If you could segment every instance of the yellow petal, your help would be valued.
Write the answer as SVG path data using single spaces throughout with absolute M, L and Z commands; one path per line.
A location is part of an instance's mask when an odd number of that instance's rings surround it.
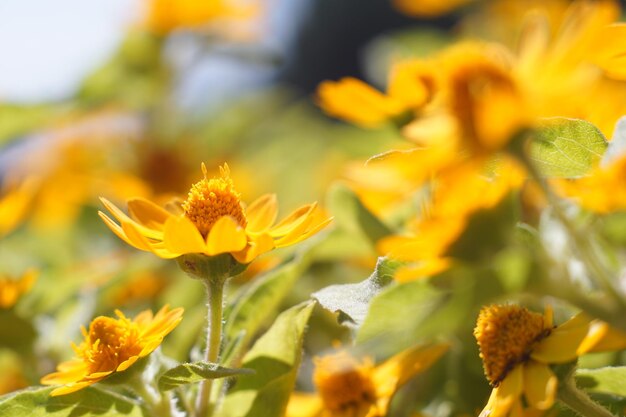
M 554 404 L 558 382 L 556 377 L 547 365 L 536 362 L 531 360 L 524 365 L 524 388 L 525 396 L 530 406 L 538 409 L 545 410 L 549 409 Z
M 427 259 L 420 261 L 417 265 L 403 266 L 397 269 L 394 275 L 394 279 L 400 283 L 413 281 L 417 279 L 427 278 L 438 274 L 448 269 L 452 263 L 452 258 L 433 258 L 431 259 Z
M 275 247 L 273 239 L 266 232 L 256 236 L 251 236 L 247 246 L 242 251 L 232 252 L 232 255 L 239 263 L 246 264 L 251 262 L 260 255 L 271 250 Z
M 271 229 L 270 234 L 272 237 L 277 238 L 286 235 L 305 221 L 312 211 L 316 206 L 316 203 L 303 206 L 295 210 L 282 220 L 275 226 Z
M 127 201 L 127 203 L 129 212 L 132 217 L 140 223 L 151 229 L 162 230 L 165 222 L 171 215 L 165 210 L 152 202 L 142 198 L 135 198 Z
M 294 244 L 306 239 L 316 233 L 329 224 L 332 220 L 332 218 L 326 218 L 322 211 L 318 209 L 317 204 L 315 203 L 308 206 L 308 209 L 300 219 L 292 223 L 289 231 L 283 236 L 275 241 L 276 247 L 282 247 Z
M 133 224 L 134 228 L 139 231 L 142 235 L 152 239 L 158 240 L 162 240 L 162 232 L 159 230 L 155 230 L 142 225 L 136 222 L 128 216 L 116 206 L 106 199 L 104 198 L 99 198 L 103 204 L 116 219 L 121 223 L 129 223 Z
M 580 313 L 555 329 L 545 338 L 538 343 L 531 353 L 531 357 L 536 360 L 547 364 L 558 363 L 565 363 L 573 360 L 578 357 L 577 350 L 586 337 L 591 319 L 587 315 Z
M 502 417 L 506 415 L 519 400 L 523 387 L 523 365 L 519 365 L 513 368 L 501 383 L 499 387 L 495 389 L 495 396 L 489 417 Z
M 138 249 L 147 251 L 150 250 L 141 243 L 136 244 L 128 238 L 122 228 L 105 214 L 99 210 L 98 214 L 110 229 L 112 231 L 121 239 L 128 244 Z
M 120 363 L 116 369 L 117 372 L 121 372 L 126 370 L 131 366 L 138 360 L 140 356 L 136 355 L 129 358 L 121 363 Z
M 285 417 L 314 417 L 319 416 L 322 410 L 323 406 L 322 402 L 319 396 L 315 394 L 301 393 L 295 392 L 290 396 L 286 411 Z
M 55 372 L 47 375 L 41 378 L 40 382 L 45 385 L 66 384 L 82 380 L 88 373 L 88 366 L 83 360 L 69 360 L 58 365 L 59 372 Z
M 421 345 L 402 351 L 376 367 L 373 372 L 372 378 L 375 389 L 376 387 L 377 397 L 385 397 L 390 398 L 400 386 L 404 384 L 409 379 L 418 373 L 425 371 L 445 353 L 448 349 L 448 345 L 444 344 L 436 344 L 427 346 Z
M 165 223 L 163 235 L 163 242 L 166 248 L 171 251 L 179 254 L 194 253 L 207 253 L 207 248 L 202 236 L 190 219 L 184 216 L 170 216 Z
M 257 233 L 264 232 L 272 226 L 276 219 L 278 210 L 276 196 L 275 194 L 266 194 L 256 200 L 247 207 L 246 212 L 246 216 L 248 223 L 246 229 L 253 233 Z
M 75 392 L 88 386 L 93 384 L 98 381 L 95 380 L 91 381 L 83 381 L 66 385 L 58 388 L 50 392 L 50 396 L 57 396 L 69 394 Z
M 578 348 L 577 353 L 579 356 L 589 352 L 594 352 L 613 351 L 626 349 L 626 333 L 618 330 L 614 329 L 606 323 L 599 320 L 593 320 L 589 326 L 589 330 L 585 338 Z
M 240 227 L 236 220 L 229 216 L 223 216 L 213 225 L 207 237 L 207 245 L 208 249 L 207 253 L 210 255 L 215 255 L 223 253 L 240 251 L 244 249 L 247 243 L 247 237 L 244 229 Z

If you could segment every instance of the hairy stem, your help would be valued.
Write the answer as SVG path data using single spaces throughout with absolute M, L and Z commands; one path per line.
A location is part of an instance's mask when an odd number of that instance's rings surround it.
M 218 279 L 208 279 L 205 281 L 208 292 L 208 320 L 207 340 L 205 358 L 207 362 L 217 363 L 221 344 L 222 328 L 222 319 L 223 295 L 225 280 L 218 277 Z M 214 405 L 210 403 L 210 398 L 213 381 L 212 379 L 205 379 L 200 382 L 199 391 L 196 403 L 196 417 L 211 417 Z
M 560 384 L 557 396 L 558 400 L 579 415 L 583 417 L 616 417 L 614 414 L 594 401 L 583 391 L 576 387 L 575 381 L 572 372 L 567 379 Z

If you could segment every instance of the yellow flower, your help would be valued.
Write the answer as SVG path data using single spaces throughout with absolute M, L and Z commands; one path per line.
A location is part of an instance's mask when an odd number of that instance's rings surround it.
M 398 63 L 394 67 L 389 78 L 389 85 L 387 94 L 382 93 L 360 80 L 350 77 L 344 78 L 336 82 L 330 81 L 323 82 L 319 85 L 317 93 L 319 106 L 328 114 L 365 127 L 375 127 L 391 119 L 402 116 L 406 112 L 420 109 L 431 100 L 435 83 L 435 72 L 427 65 L 419 61 L 415 60 Z
M 116 310 L 117 319 L 103 316 L 96 317 L 91 323 L 88 332 L 84 327 L 81 329 L 85 340 L 78 346 L 71 344 L 77 357 L 58 365 L 57 371 L 41 378 L 41 383 L 45 385 L 64 385 L 51 391 L 52 396 L 69 394 L 100 381 L 113 373 L 124 371 L 140 359 L 148 355 L 160 345 L 164 337 L 176 327 L 182 319 L 183 309 L 177 308 L 169 311 L 169 306 L 164 306 L 154 317 L 150 309 L 142 312 L 132 320 L 128 319 L 121 311 Z
M 524 179 L 524 171 L 511 159 L 500 160 L 497 173 L 490 176 L 484 173 L 486 163 L 475 159 L 440 173 L 439 177 L 434 181 L 432 203 L 425 208 L 422 216 L 409 223 L 409 234 L 385 237 L 378 242 L 377 248 L 380 253 L 405 262 L 411 262 L 412 265 L 401 267 L 396 273 L 395 278 L 402 282 L 434 274 L 446 270 L 451 261 L 446 256 L 446 251 L 462 234 L 472 215 L 479 211 L 494 208 L 508 193 L 520 187 Z
M 102 199 L 105 206 L 119 223 L 119 225 L 103 213 L 99 213 L 109 228 L 126 243 L 138 249 L 152 252 L 162 258 L 170 259 L 186 254 L 203 254 L 209 256 L 230 253 L 239 263 L 249 263 L 261 254 L 275 248 L 287 246 L 308 238 L 326 226 L 332 220 L 323 216 L 316 203 L 302 206 L 278 223 L 274 224 L 278 209 L 275 195 L 264 195 L 245 208 L 240 201 L 240 194 L 235 190 L 227 164 L 220 169 L 221 177 L 206 179 L 206 168 L 203 163 L 202 168 L 205 178 L 193 185 L 185 202 L 178 208 L 178 212 L 172 213 L 145 199 L 137 198 L 128 201 L 129 217 L 106 199 Z
M 626 157 L 620 157 L 605 167 L 601 166 L 593 169 L 588 176 L 569 180 L 555 180 L 551 183 L 555 186 L 556 191 L 563 196 L 575 199 L 583 208 L 598 213 L 607 213 L 626 209 L 626 188 L 624 184 L 624 178 L 626 178 Z
M 148 301 L 154 299 L 163 292 L 170 280 L 165 276 L 156 272 L 150 271 L 143 271 L 134 275 L 119 286 L 116 286 L 111 292 L 109 297 L 112 305 L 123 305 Z
M 567 363 L 588 352 L 622 349 L 626 347 L 626 334 L 612 329 L 606 323 L 590 318 L 582 312 L 559 326 L 553 327 L 551 310 L 547 309 L 544 315 L 531 312 L 522 307 L 513 305 L 492 305 L 482 309 L 479 315 L 474 333 L 478 343 L 486 377 L 494 389 L 481 415 L 485 417 L 501 417 L 509 415 L 521 415 L 525 407 L 530 410 L 548 410 L 554 403 L 559 381 L 549 365 Z
M 6 275 L 0 277 L 0 309 L 7 309 L 12 307 L 22 295 L 28 292 L 32 287 L 36 279 L 38 274 L 36 270 L 30 269 L 23 274 L 20 278 L 15 279 Z
M 452 11 L 475 0 L 393 0 L 392 2 L 395 8 L 404 13 L 411 16 L 422 17 L 435 17 Z
M 31 203 L 34 195 L 35 181 L 27 180 L 17 186 L 8 188 L 0 199 L 0 237 L 9 233 L 19 226 L 28 213 L 31 207 Z
M 165 34 L 175 29 L 182 28 L 195 28 L 200 27 L 220 18 L 232 18 L 249 16 L 252 12 L 252 8 L 241 7 L 235 6 L 232 1 L 224 0 L 147 0 L 147 8 L 146 25 L 153 31 L 161 34 Z
M 405 350 L 378 365 L 374 365 L 370 358 L 360 361 L 343 351 L 336 354 L 315 359 L 316 368 L 313 375 L 313 380 L 318 390 L 317 394 L 293 393 L 287 407 L 286 417 L 382 417 L 386 415 L 391 400 L 398 389 L 417 373 L 424 372 L 446 352 L 447 345 L 440 344 L 427 346 L 419 346 Z

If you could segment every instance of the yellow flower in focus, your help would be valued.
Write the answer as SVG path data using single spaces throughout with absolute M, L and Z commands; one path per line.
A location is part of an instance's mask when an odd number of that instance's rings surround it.
M 235 5 L 233 1 L 227 0 L 146 0 L 147 13 L 145 25 L 153 31 L 160 34 L 165 34 L 175 29 L 182 28 L 195 28 L 204 26 L 214 20 L 224 18 L 238 18 L 251 16 L 252 8 Z
M 318 392 L 314 394 L 300 393 L 293 393 L 287 406 L 286 417 L 386 417 L 389 405 L 396 391 L 414 375 L 425 371 L 447 351 L 447 345 L 419 346 L 405 350 L 378 365 L 374 365 L 370 358 L 359 361 L 344 351 L 316 359 L 313 380 Z
M 16 279 L 6 275 L 0 275 L 0 309 L 8 309 L 15 305 L 21 296 L 30 290 L 36 280 L 38 274 L 36 270 L 30 269 L 23 274 L 20 278 Z
M 565 179 L 554 180 L 552 183 L 557 193 L 565 197 L 572 198 L 584 208 L 593 212 L 605 214 L 626 209 L 626 184 L 623 182 L 626 177 L 626 157 L 621 157 L 605 167 L 601 166 L 594 168 L 587 176 L 571 180 Z
M 434 92 L 435 84 L 435 72 L 427 65 L 417 60 L 401 62 L 394 66 L 390 75 L 387 94 L 382 93 L 360 80 L 349 77 L 344 78 L 336 82 L 326 81 L 320 84 L 317 91 L 318 103 L 323 110 L 330 115 L 356 124 L 365 127 L 375 127 L 392 119 L 400 117 L 407 112 L 419 110 L 431 100 Z
M 176 213 L 171 213 L 147 200 L 139 198 L 128 201 L 129 217 L 106 199 L 101 200 L 119 224 L 100 211 L 100 216 L 114 233 L 128 244 L 138 249 L 152 252 L 162 258 L 171 259 L 186 254 L 203 254 L 209 256 L 230 253 L 239 263 L 247 264 L 261 254 L 273 249 L 294 244 L 311 236 L 327 225 L 331 220 L 323 215 L 315 203 L 300 207 L 280 222 L 274 225 L 278 209 L 275 195 L 264 195 L 245 208 L 240 200 L 240 195 L 234 188 L 227 164 L 222 167 L 220 177 L 210 179 L 206 177 L 206 168 L 203 163 L 202 168 L 205 178 L 193 185 L 186 200 Z
M 410 16 L 421 17 L 434 17 L 442 15 L 471 2 L 475 0 L 393 0 L 392 2 L 395 8 L 404 13 Z
M 509 415 L 519 415 L 526 410 L 547 410 L 554 404 L 559 380 L 550 368 L 550 364 L 562 364 L 571 362 L 585 353 L 626 348 L 626 334 L 612 329 L 606 323 L 592 319 L 582 312 L 561 325 L 554 328 L 552 321 L 552 311 L 548 308 L 544 315 L 531 312 L 522 307 L 513 305 L 494 305 L 483 308 L 480 312 L 474 332 L 478 343 L 486 377 L 493 388 L 489 401 L 481 413 L 481 417 L 501 417 Z
M 121 311 L 116 310 L 117 319 L 103 316 L 96 317 L 91 323 L 88 332 L 84 327 L 81 329 L 85 340 L 78 346 L 71 344 L 77 357 L 58 365 L 57 371 L 41 378 L 41 383 L 45 385 L 64 385 L 51 391 L 51 396 L 65 395 L 79 390 L 100 381 L 115 372 L 123 372 L 140 359 L 148 355 L 160 345 L 164 337 L 176 327 L 182 319 L 183 309 L 179 307 L 170 311 L 168 306 L 164 306 L 155 316 L 150 310 L 145 310 L 132 320 L 128 319 Z

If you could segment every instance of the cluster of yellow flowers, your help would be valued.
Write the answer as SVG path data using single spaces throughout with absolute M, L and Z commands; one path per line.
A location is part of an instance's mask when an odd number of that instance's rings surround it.
M 508 417 L 557 415 L 559 403 L 586 417 L 611 417 L 611 413 L 580 388 L 588 353 L 613 352 L 591 360 L 591 374 L 597 392 L 626 398 L 626 391 L 602 379 L 626 378 L 625 358 L 615 353 L 626 349 L 626 299 L 622 263 L 626 238 L 612 226 L 626 222 L 626 153 L 623 117 L 626 113 L 626 32 L 618 1 L 528 1 L 529 10 L 512 0 L 490 2 L 394 0 L 388 5 L 407 15 L 429 19 L 449 13 L 469 13 L 459 28 L 473 34 L 431 53 L 408 58 L 393 58 L 383 90 L 352 77 L 320 83 L 313 101 L 328 115 L 354 126 L 340 126 L 338 135 L 374 132 L 386 141 L 365 161 L 340 160 L 337 178 L 348 185 L 328 192 L 327 210 L 316 202 L 297 206 L 281 217 L 276 194 L 261 192 L 271 166 L 245 167 L 245 144 L 228 146 L 170 139 L 187 137 L 194 130 L 168 120 L 172 98 L 163 92 L 176 84 L 163 55 L 167 38 L 178 31 L 207 40 L 208 28 L 228 20 L 247 20 L 258 12 L 256 5 L 223 0 L 150 0 L 140 26 L 144 42 L 117 68 L 114 75 L 144 92 L 149 104 L 84 88 L 90 99 L 125 103 L 90 116 L 72 109 L 69 124 L 47 131 L 49 141 L 27 150 L 29 157 L 7 163 L 0 202 L 0 261 L 22 269 L 35 240 L 47 248 L 26 272 L 15 275 L 0 269 L 0 394 L 16 391 L 0 398 L 0 415 L 22 416 L 28 407 L 59 416 L 87 414 L 210 417 L 378 417 L 401 415 Z M 320 322 L 327 333 L 312 342 L 303 338 L 314 304 L 337 315 L 337 323 L 324 316 L 311 323 L 313 338 Z M 81 328 L 82 342 L 72 344 L 73 358 L 63 348 L 87 316 L 95 318 Z M 495 16 L 504 24 L 480 29 L 494 33 L 479 41 L 477 26 Z M 51 277 L 83 275 L 94 274 L 88 282 L 65 282 Z M 363 282 L 353 283 L 352 276 L 370 269 L 375 260 L 375 272 Z M 280 172 L 281 181 L 298 183 L 305 175 Z M 329 132 L 338 125 L 306 113 Z M 20 390 L 35 380 L 48 387 Z M 277 314 L 286 302 L 307 300 Z M 293 285 L 301 275 L 316 284 Z M 432 390 L 412 378 L 422 373 Z M 333 152 L 319 151 L 333 163 Z M 34 362 L 20 370 L 19 361 Z M 318 353 L 333 344 L 334 352 Z

